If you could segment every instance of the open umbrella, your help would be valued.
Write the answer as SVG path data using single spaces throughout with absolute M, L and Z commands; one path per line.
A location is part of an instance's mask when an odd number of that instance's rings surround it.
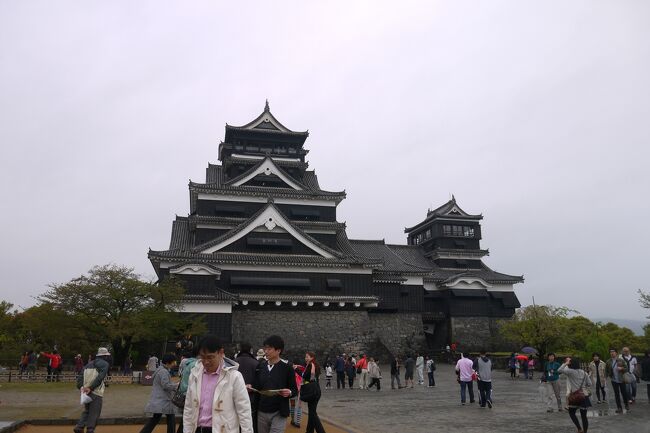
M 528 360 L 528 356 L 524 355 L 518 355 L 517 354 L 516 359 L 522 361 Z
M 528 354 L 533 354 L 533 355 L 538 353 L 537 349 L 536 349 L 532 347 L 525 347 L 521 349 L 521 352 Z

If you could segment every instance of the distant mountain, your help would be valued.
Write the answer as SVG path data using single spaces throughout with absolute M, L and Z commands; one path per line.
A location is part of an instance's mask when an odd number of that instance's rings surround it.
M 607 318 L 593 318 L 592 321 L 595 322 L 600 322 L 604 324 L 609 322 L 614 323 L 622 327 L 626 327 L 630 329 L 637 335 L 644 335 L 643 326 L 650 322 L 647 320 L 631 320 L 627 319 Z

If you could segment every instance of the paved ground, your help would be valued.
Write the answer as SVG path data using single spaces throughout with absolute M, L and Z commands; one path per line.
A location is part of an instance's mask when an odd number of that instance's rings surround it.
M 390 390 L 390 380 L 383 379 L 383 391 L 341 390 L 324 390 L 319 409 L 321 416 L 351 431 L 367 433 L 413 433 L 417 432 L 510 433 L 529 431 L 575 432 L 567 413 L 547 414 L 538 397 L 537 381 L 511 381 L 506 373 L 495 372 L 493 397 L 495 406 L 492 410 L 479 408 L 475 405 L 460 406 L 459 390 L 451 366 L 441 365 L 436 372 L 436 388 L 417 386 L 413 389 Z M 0 389 L 0 420 L 13 420 L 29 418 L 76 418 L 79 414 L 78 395 L 70 384 L 1 384 Z M 650 433 L 650 407 L 644 389 L 640 388 L 637 403 L 628 414 L 616 415 L 606 405 L 596 406 L 590 413 L 590 433 Z M 137 385 L 113 385 L 108 389 L 102 416 L 107 417 L 130 417 L 143 415 L 142 410 L 149 396 L 150 388 Z M 68 432 L 67 428 L 55 427 L 46 430 L 25 430 L 25 433 L 48 432 Z M 115 431 L 128 433 L 130 426 L 111 430 L 102 426 L 102 432 L 109 433 Z M 327 433 L 336 433 L 333 426 L 328 426 Z M 303 431 L 307 418 L 303 418 Z M 387 365 L 381 371 L 388 372 Z
M 567 413 L 546 413 L 538 394 L 538 382 L 521 380 L 511 381 L 506 373 L 495 372 L 493 397 L 495 405 L 493 409 L 481 409 L 477 404 L 461 406 L 459 389 L 451 366 L 441 364 L 436 371 L 436 388 L 415 385 L 413 389 L 390 390 L 389 374 L 384 373 L 382 391 L 342 390 L 325 391 L 319 406 L 319 414 L 338 423 L 352 427 L 360 432 L 385 433 L 445 432 L 482 433 L 491 432 L 506 433 L 528 431 L 576 432 Z M 644 388 L 639 388 L 637 402 L 628 414 L 618 415 L 613 414 L 616 408 L 611 394 L 611 406 L 594 404 L 594 410 L 590 411 L 590 433 L 608 432 L 650 433 L 650 408 Z M 388 366 L 384 366 L 381 372 L 389 372 Z

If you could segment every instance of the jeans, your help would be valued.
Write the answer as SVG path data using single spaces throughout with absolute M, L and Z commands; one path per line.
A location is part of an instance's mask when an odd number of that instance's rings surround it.
M 615 399 L 617 408 L 620 410 L 622 409 L 621 398 L 621 394 L 622 396 L 625 408 L 628 409 L 628 405 L 629 399 L 626 387 L 624 383 L 620 383 L 612 381 L 612 387 L 614 391 Z
M 628 396 L 629 400 L 634 401 L 636 397 L 637 389 L 637 385 L 636 381 L 634 381 L 629 384 L 626 384 L 626 389 Z
M 394 389 L 395 389 L 395 381 L 397 381 L 397 387 L 400 388 L 401 388 L 401 383 L 399 374 L 391 374 L 391 388 Z
M 487 381 L 482 381 L 478 380 L 477 384 L 479 392 L 479 403 L 481 407 L 485 407 L 487 401 L 491 401 L 491 393 L 492 383 Z
M 353 386 L 355 378 L 356 375 L 348 375 L 348 380 L 349 388 L 353 388 Z
M 470 403 L 474 403 L 475 399 L 474 400 L 473 383 L 472 381 L 462 381 L 460 382 L 461 392 L 461 403 L 465 403 L 466 401 L 466 387 L 469 393 Z
M 161 419 L 163 414 L 157 413 L 152 416 L 143 427 L 139 433 L 151 433 L 158 424 Z M 174 433 L 175 427 L 175 414 L 166 414 L 167 433 Z
M 435 386 L 435 384 L 434 373 L 431 371 L 432 372 L 428 372 L 429 386 Z
M 317 405 L 319 400 L 318 399 L 314 401 L 308 402 L 308 420 L 307 424 L 306 433 L 313 433 L 315 429 L 317 433 L 325 433 L 324 428 L 317 413 Z

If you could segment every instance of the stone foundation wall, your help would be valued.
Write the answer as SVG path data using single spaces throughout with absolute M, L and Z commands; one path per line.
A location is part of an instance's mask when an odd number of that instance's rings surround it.
M 425 338 L 420 314 L 370 314 L 366 311 L 320 311 L 316 310 L 304 311 L 281 311 L 235 310 L 232 314 L 232 338 L 234 342 L 249 341 L 254 349 L 261 348 L 264 338 L 273 334 L 281 335 L 285 341 L 285 357 L 291 360 L 295 357 L 303 358 L 305 350 L 313 351 L 320 357 L 334 357 L 339 353 L 357 353 L 364 352 L 387 360 L 391 354 L 414 352 L 424 348 Z
M 477 351 L 481 349 L 485 349 L 491 351 L 506 350 L 510 350 L 499 334 L 499 324 L 500 318 L 480 317 L 450 317 L 452 341 L 459 343 L 459 350 L 470 351 Z
M 285 342 L 285 357 L 291 360 L 295 357 L 303 359 L 305 351 L 313 351 L 319 356 L 332 356 L 338 353 L 358 353 L 367 349 L 373 340 L 369 330 L 368 312 L 364 311 L 274 311 L 237 310 L 233 314 L 232 323 L 233 341 L 237 342 L 246 341 L 250 342 L 254 349 L 262 347 L 262 342 L 267 336 L 275 334 L 281 336 Z

